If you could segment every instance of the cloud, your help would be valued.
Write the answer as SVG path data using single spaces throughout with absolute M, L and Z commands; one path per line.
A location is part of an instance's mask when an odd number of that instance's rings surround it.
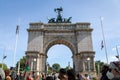
M 113 51 L 117 50 L 116 49 L 116 47 L 112 48 Z M 120 46 L 117 46 L 118 50 L 120 47 Z
M 117 61 L 118 59 L 114 56 L 112 56 L 110 60 L 111 61 Z

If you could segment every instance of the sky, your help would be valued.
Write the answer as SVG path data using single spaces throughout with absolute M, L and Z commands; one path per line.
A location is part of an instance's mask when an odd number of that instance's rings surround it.
M 20 27 L 17 45 L 15 63 L 20 60 L 24 55 L 25 57 L 25 51 L 27 51 L 27 47 L 28 35 L 27 29 L 29 28 L 29 23 L 32 22 L 39 22 L 48 23 L 48 19 L 46 18 L 51 18 L 56 17 L 57 14 L 54 11 L 55 8 L 63 7 L 62 17 L 72 17 L 72 23 L 83 22 L 90 22 L 91 24 L 91 28 L 93 28 L 94 29 L 92 33 L 93 50 L 95 51 L 95 61 L 99 60 L 103 62 L 106 62 L 106 55 L 104 47 L 101 51 L 101 42 L 103 39 L 102 32 L 101 28 L 100 17 L 103 17 L 102 24 L 103 22 L 103 28 L 106 44 L 108 59 L 109 63 L 111 61 L 118 60 L 114 57 L 118 54 L 117 53 L 115 49 L 116 45 L 118 48 L 118 53 L 120 50 L 120 24 L 120 0 L 0 0 L 0 48 L 0 64 L 2 61 L 3 53 L 8 56 L 7 57 L 4 61 L 4 62 L 8 67 L 12 66 L 13 61 L 14 49 L 16 37 L 15 30 L 16 32 L 16 25 L 20 25 Z M 67 46 L 63 45 L 54 45 L 49 49 L 48 53 L 48 57 L 47 62 L 51 65 L 55 63 L 60 63 L 61 67 L 64 67 L 68 65 L 68 61 L 72 67 L 72 57 L 71 59 L 72 53 L 71 51 Z M 63 53 L 63 55 L 60 54 Z

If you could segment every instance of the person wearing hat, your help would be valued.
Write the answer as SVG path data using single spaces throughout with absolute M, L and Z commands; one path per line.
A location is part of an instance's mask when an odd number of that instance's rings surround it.
M 114 61 L 116 62 L 111 62 L 109 68 L 111 69 L 106 73 L 108 74 L 106 74 L 109 79 L 112 80 L 120 80 L 120 61 Z

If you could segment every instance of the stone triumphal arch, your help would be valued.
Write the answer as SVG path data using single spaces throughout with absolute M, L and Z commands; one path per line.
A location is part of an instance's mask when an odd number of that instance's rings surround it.
M 28 33 L 28 42 L 26 54 L 27 60 L 29 63 L 29 67 L 30 65 L 31 70 L 39 71 L 43 72 L 46 71 L 46 66 L 47 52 L 49 49 L 51 47 L 56 44 L 63 44 L 70 48 L 72 52 L 73 66 L 76 72 L 83 72 L 88 70 L 93 71 L 95 70 L 94 62 L 94 58 L 95 52 L 93 51 L 92 38 L 92 30 L 94 30 L 90 27 L 90 23 L 85 22 L 71 23 L 71 17 L 67 18 L 62 18 L 61 14 L 60 13 L 62 10 L 62 8 L 56 8 L 55 10 L 58 14 L 56 19 L 54 18 L 49 19 L 48 23 L 44 23 L 40 22 L 30 23 L 29 29 L 27 29 Z M 89 65 L 88 67 L 88 63 L 89 61 Z

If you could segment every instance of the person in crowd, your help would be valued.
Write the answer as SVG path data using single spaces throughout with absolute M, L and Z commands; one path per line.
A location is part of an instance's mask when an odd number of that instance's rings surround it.
M 15 79 L 16 80 L 21 80 L 20 77 L 20 75 L 18 73 Z
M 55 72 L 54 71 L 52 75 L 53 79 L 54 80 L 56 80 Z
M 40 80 L 40 75 L 38 71 L 34 80 Z
M 66 70 L 62 68 L 59 70 L 59 74 L 58 78 L 61 80 L 68 80 L 68 75 L 67 77 Z
M 42 80 L 45 80 L 46 76 L 45 73 L 42 73 Z
M 82 80 L 82 76 L 79 72 L 76 76 L 77 78 L 77 80 Z
M 5 74 L 3 69 L 1 67 L 0 70 L 0 80 L 4 80 L 5 78 Z
M 109 68 L 109 66 L 105 65 L 103 65 L 101 72 L 101 76 L 100 80 L 111 80 L 109 79 L 108 78 L 106 74 L 108 72 Z
M 73 69 L 71 69 L 67 71 L 68 80 L 75 80 L 76 79 L 75 72 Z
M 113 61 L 115 62 L 111 62 L 109 67 L 110 69 L 107 73 L 107 77 L 111 80 L 120 80 L 120 61 Z
M 10 71 L 11 70 L 7 69 L 3 72 L 5 72 L 5 80 L 12 80 L 10 76 Z
M 15 68 L 11 67 L 10 70 L 10 75 L 12 80 L 15 80 L 17 76 Z
M 36 76 L 34 70 L 32 73 L 32 77 L 34 80 Z
M 47 75 L 46 80 L 54 80 L 52 76 L 48 76 Z
M 85 73 L 83 77 L 83 80 L 90 80 L 89 75 L 88 73 Z
M 20 80 L 24 80 L 24 73 L 20 73 L 19 78 L 20 76 Z
M 58 75 L 60 74 L 56 72 L 55 75 L 55 76 L 54 80 L 59 80 Z
M 31 74 L 33 73 L 29 72 L 27 74 L 26 80 L 34 80 Z

